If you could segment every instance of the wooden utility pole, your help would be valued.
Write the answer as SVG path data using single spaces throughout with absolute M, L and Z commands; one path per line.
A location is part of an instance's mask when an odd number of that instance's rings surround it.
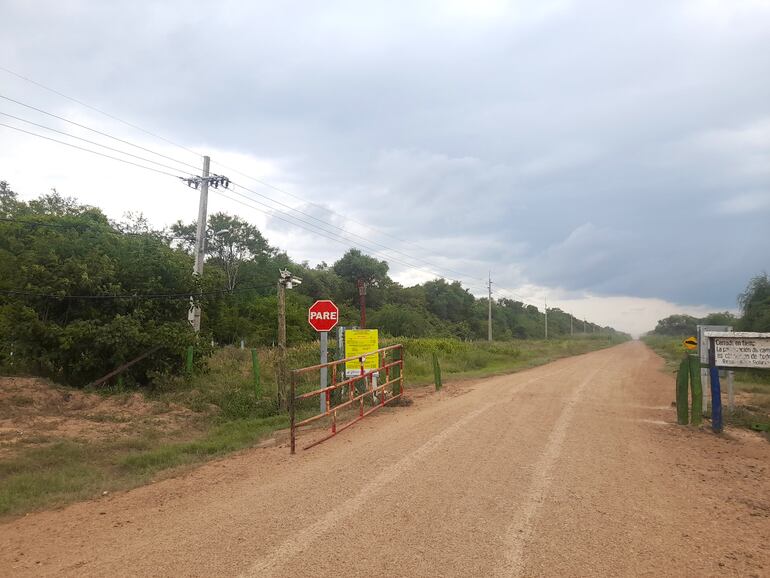
M 287 270 L 281 270 L 277 285 L 278 307 L 278 364 L 276 377 L 278 386 L 278 399 L 280 409 L 285 410 L 288 406 L 288 379 L 289 373 L 287 367 L 286 320 L 286 290 L 302 283 L 302 279 L 293 275 Z
M 357 279 L 357 285 L 359 293 L 360 307 L 360 328 L 365 330 L 366 326 L 366 297 L 367 285 L 365 279 Z
M 545 323 L 545 331 L 544 331 L 546 341 L 548 338 L 548 317 L 547 302 L 547 298 L 544 298 Z
M 286 329 L 285 306 L 285 297 L 286 283 L 282 276 L 277 285 L 278 305 L 278 370 L 276 375 L 278 388 L 278 399 L 280 409 L 286 409 L 287 405 L 287 390 L 286 352 Z
M 493 339 L 492 332 L 492 290 L 491 271 L 489 272 L 488 287 L 488 340 L 490 343 Z

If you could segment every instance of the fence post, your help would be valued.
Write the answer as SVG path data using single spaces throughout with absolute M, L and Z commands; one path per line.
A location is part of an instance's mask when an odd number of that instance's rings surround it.
M 687 425 L 689 421 L 688 416 L 688 396 L 689 374 L 689 356 L 685 355 L 681 362 L 677 373 L 676 386 L 676 395 L 677 417 L 678 424 L 683 425 Z
M 703 397 L 700 369 L 700 360 L 698 355 L 688 355 L 689 361 L 689 373 L 691 392 L 691 408 L 690 423 L 693 425 L 701 425 L 702 421 L 702 395 Z
M 434 378 L 435 388 L 436 392 L 442 388 L 441 371 L 437 355 L 438 354 L 434 352 L 432 356 L 433 360 Z
M 399 392 L 399 387 L 401 371 L 401 368 L 399 364 L 393 366 L 391 372 L 391 376 L 393 380 L 392 389 L 392 395 L 396 396 Z M 397 362 L 398 360 L 396 357 L 396 351 L 399 351 L 399 355 L 401 350 L 393 350 L 393 362 Z
M 262 395 L 260 379 L 260 368 L 258 356 L 256 349 L 252 348 L 251 351 L 252 362 L 253 378 L 254 389 L 255 393 L 255 397 L 260 398 Z

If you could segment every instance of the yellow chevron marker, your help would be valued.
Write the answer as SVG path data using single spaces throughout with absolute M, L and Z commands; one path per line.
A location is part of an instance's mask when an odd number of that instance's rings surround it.
M 686 339 L 683 342 L 684 347 L 689 350 L 693 350 L 697 348 L 698 344 L 697 339 L 694 337 L 690 337 Z

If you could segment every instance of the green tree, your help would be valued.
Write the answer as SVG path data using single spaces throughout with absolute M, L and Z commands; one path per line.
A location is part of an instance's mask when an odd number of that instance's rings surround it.
M 746 289 L 739 297 L 739 304 L 743 314 L 739 324 L 741 330 L 750 331 L 766 332 L 770 331 L 770 280 L 766 272 L 754 277 L 749 283 Z
M 256 258 L 273 254 L 274 250 L 256 227 L 237 217 L 218 212 L 209 216 L 206 237 L 205 253 L 209 258 L 212 265 L 219 266 L 226 274 L 226 289 L 233 290 L 237 286 L 241 267 L 244 262 Z M 182 246 L 192 254 L 197 234 L 197 222 L 186 224 L 179 221 L 171 227 L 171 232 L 174 238 L 182 241 Z
M 392 283 L 388 275 L 389 268 L 387 262 L 378 260 L 362 253 L 359 249 L 350 249 L 333 265 L 332 269 L 345 283 L 342 296 L 350 303 L 355 303 L 358 298 L 357 282 L 361 281 L 367 286 L 367 302 L 370 307 L 375 308 L 382 304 L 384 295 L 386 291 Z
M 653 333 L 660 335 L 677 336 L 688 336 L 695 335 L 700 320 L 690 315 L 676 314 L 667 317 L 658 321 Z
M 456 281 L 448 284 L 443 278 L 423 283 L 427 309 L 441 319 L 453 322 L 459 322 L 468 319 L 472 311 L 474 297 Z

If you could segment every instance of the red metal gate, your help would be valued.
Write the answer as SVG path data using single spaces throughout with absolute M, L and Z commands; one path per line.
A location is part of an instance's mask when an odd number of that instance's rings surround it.
M 295 454 L 296 430 L 326 417 L 331 417 L 331 433 L 302 448 L 307 449 L 325 441 L 364 418 L 378 409 L 403 396 L 404 375 L 403 370 L 403 345 L 397 344 L 359 356 L 347 358 L 313 366 L 292 370 L 289 403 L 290 419 L 291 453 Z M 331 385 L 296 395 L 300 376 L 312 372 L 319 372 L 323 367 L 331 371 Z M 324 396 L 327 410 L 295 423 L 298 403 L 317 397 Z M 344 371 L 345 363 L 358 360 L 361 369 L 358 375 L 337 381 L 339 365 Z M 358 402 L 357 417 L 341 425 L 337 424 L 338 412 L 347 408 L 353 409 Z M 365 370 L 365 360 L 376 355 L 378 368 Z M 340 389 L 339 403 L 332 405 L 333 399 L 332 392 Z M 384 377 L 384 381 L 374 386 L 374 375 Z M 365 410 L 365 399 L 371 395 L 371 407 Z M 398 384 L 391 392 L 386 389 Z M 343 403 L 342 399 L 346 392 L 348 397 Z

